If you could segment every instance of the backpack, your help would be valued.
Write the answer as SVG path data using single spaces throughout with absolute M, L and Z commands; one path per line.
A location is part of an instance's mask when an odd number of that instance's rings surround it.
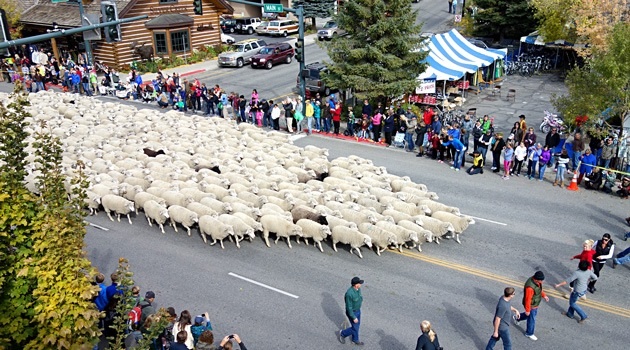
M 144 308 L 150 305 L 150 304 L 146 305 L 142 305 L 136 304 L 128 314 L 129 319 L 128 324 L 129 329 L 132 330 L 132 325 L 135 324 L 139 324 L 142 318 L 142 312 L 143 308 Z

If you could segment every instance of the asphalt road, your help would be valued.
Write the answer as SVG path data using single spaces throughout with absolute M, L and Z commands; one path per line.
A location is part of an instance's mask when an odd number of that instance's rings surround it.
M 533 342 L 522 335 L 523 326 L 512 327 L 514 348 L 545 349 L 592 348 L 600 346 L 604 337 L 608 349 L 620 349 L 630 341 L 625 325 L 630 317 L 630 303 L 627 298 L 628 267 L 604 268 L 597 294 L 589 295 L 584 307 L 590 318 L 586 325 L 579 325 L 559 314 L 569 303 L 549 286 L 567 276 L 576 264 L 568 259 L 579 252 L 581 242 L 587 238 L 598 238 L 604 232 L 611 232 L 616 239 L 624 231 L 620 219 L 627 213 L 619 199 L 582 190 L 576 193 L 551 187 L 549 183 L 511 180 L 506 182 L 491 174 L 473 177 L 450 171 L 446 166 L 399 151 L 312 136 L 296 141 L 298 145 L 312 144 L 330 149 L 330 158 L 352 154 L 360 155 L 388 168 L 391 173 L 411 176 L 414 181 L 424 183 L 439 194 L 441 202 L 460 207 L 463 213 L 480 218 L 462 236 L 462 245 L 446 240 L 440 245 L 424 243 L 423 252 L 385 253 L 381 257 L 363 248 L 364 260 L 350 254 L 343 245 L 336 254 L 328 242 L 322 254 L 312 246 L 294 244 L 291 250 L 282 241 L 268 249 L 258 237 L 251 244 L 244 241 L 240 250 L 228 242 L 224 248 L 204 245 L 195 229 L 192 238 L 167 228 L 165 235 L 147 226 L 141 213 L 131 227 L 125 222 L 112 224 L 103 213 L 87 220 L 110 230 L 88 227 L 87 251 L 94 264 L 106 274 L 114 270 L 118 256 L 128 257 L 142 291 L 153 289 L 161 306 L 174 306 L 178 312 L 185 308 L 194 313 L 209 311 L 218 336 L 237 332 L 251 348 L 342 349 L 333 333 L 344 319 L 343 294 L 352 276 L 358 275 L 365 279 L 362 337 L 369 349 L 413 349 L 420 320 L 428 319 L 434 324 L 443 346 L 449 349 L 482 349 L 491 331 L 491 320 L 498 297 L 505 286 L 515 286 L 518 292 L 513 304 L 520 309 L 521 285 L 538 268 L 547 274 L 546 289 L 552 298 L 549 304 L 542 305 L 537 324 L 538 342 Z M 278 289 L 274 291 L 230 275 L 235 274 Z M 618 250 L 628 245 L 618 241 Z

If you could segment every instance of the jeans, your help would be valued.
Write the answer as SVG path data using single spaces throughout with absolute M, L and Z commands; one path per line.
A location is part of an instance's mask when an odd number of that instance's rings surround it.
M 486 156 L 488 148 L 480 146 L 479 148 L 478 146 L 478 150 L 481 154 L 483 161 L 484 165 L 486 162 Z
M 348 122 L 347 124 L 347 128 L 349 135 L 350 136 L 354 136 L 354 123 Z
M 411 133 L 405 133 L 405 143 L 406 141 L 407 148 L 409 151 L 413 151 L 415 147 L 415 146 L 413 142 L 413 134 Z
M 289 116 L 290 117 L 286 117 L 287 130 L 290 134 L 291 133 L 293 132 L 292 123 L 293 125 L 293 118 Z
M 539 161 L 529 160 L 528 163 L 527 171 L 527 175 L 530 179 L 534 177 L 535 177 L 536 170 L 536 166 L 538 162 Z
M 307 117 L 306 120 L 307 118 L 307 122 L 308 134 L 311 135 L 312 133 L 312 127 L 313 121 L 313 117 Z
M 573 152 L 572 163 L 572 168 L 573 170 L 577 170 L 577 165 L 579 162 L 579 158 L 581 157 L 582 153 L 579 151 L 575 151 Z
M 537 315 L 538 308 L 532 308 L 530 312 L 530 315 L 528 317 L 525 313 L 521 313 L 520 316 L 519 320 L 527 320 L 526 332 L 525 335 L 528 336 L 533 335 L 535 330 L 535 319 Z
M 563 183 L 566 170 L 566 166 L 558 166 L 555 181 L 556 181 L 560 183 Z
M 504 350 L 511 350 L 512 348 L 511 340 L 510 335 L 509 328 L 503 329 L 505 330 L 499 329 L 499 332 L 498 330 L 499 337 L 502 341 Z M 485 349 L 488 350 L 493 350 L 495 345 L 498 341 L 498 339 L 496 339 L 491 336 L 491 337 Z
M 356 310 L 355 312 L 354 310 L 354 317 L 359 321 L 356 323 L 353 322 L 353 318 L 348 317 L 348 318 L 350 322 L 350 327 L 342 331 L 341 332 L 341 337 L 346 338 L 344 337 L 351 336 L 352 336 L 352 341 L 356 343 L 359 342 L 359 331 L 361 320 L 361 314 L 360 310 Z
M 36 86 L 39 92 L 41 90 L 46 90 L 43 82 L 41 80 L 40 82 L 36 82 Z M 91 97 L 91 94 L 90 95 Z
M 601 158 L 600 161 L 600 166 L 605 167 L 603 168 L 608 168 L 610 164 L 611 160 L 612 159 L 605 159 Z
M 493 156 L 493 160 L 492 165 L 493 168 L 496 168 L 497 171 L 500 170 L 501 166 L 500 161 L 501 153 L 492 152 Z
M 320 118 L 315 117 L 317 118 L 314 118 L 315 122 L 315 129 L 319 131 L 321 131 L 322 125 L 321 127 Z
M 459 169 L 461 167 L 462 159 L 465 153 L 466 152 L 462 149 L 463 150 L 456 151 L 454 159 L 454 165 L 453 165 L 455 169 Z
M 586 319 L 588 317 L 585 313 L 577 304 L 578 299 L 585 294 L 584 292 L 580 292 L 572 291 L 569 300 L 569 307 L 567 311 L 567 317 L 572 318 L 574 317 L 574 312 L 578 314 L 582 320 Z
M 546 163 L 544 164 L 541 162 L 539 162 L 539 180 L 543 180 L 543 179 L 547 164 Z
M 331 129 L 331 119 L 327 118 L 324 118 L 323 125 L 324 123 L 324 131 L 328 133 Z

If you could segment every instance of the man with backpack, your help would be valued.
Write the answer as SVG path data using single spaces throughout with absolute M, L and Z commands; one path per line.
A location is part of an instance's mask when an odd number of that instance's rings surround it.
M 155 297 L 155 293 L 152 291 L 148 291 L 145 295 L 145 299 L 138 304 L 132 311 L 136 313 L 135 317 L 139 318 L 139 322 L 142 328 L 148 316 L 156 313 L 155 306 L 154 308 L 153 304 Z M 137 314 L 139 310 L 139 316 Z

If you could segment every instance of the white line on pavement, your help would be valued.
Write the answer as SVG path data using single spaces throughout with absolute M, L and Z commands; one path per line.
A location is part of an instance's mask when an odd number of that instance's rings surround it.
M 251 283 L 271 290 L 288 296 L 294 298 L 299 298 L 299 296 L 286 292 L 281 290 L 253 280 L 239 275 L 231 272 L 227 274 L 229 275 L 238 278 Z
M 89 225 L 98 229 L 105 231 L 109 231 L 109 229 L 102 226 L 91 223 L 88 222 Z
M 292 135 L 290 136 L 290 140 L 295 141 L 305 137 L 307 136 L 303 134 L 301 135 Z
M 487 219 L 485 219 L 473 216 L 469 216 L 475 219 L 488 222 L 493 223 L 498 225 L 507 226 L 507 224 Z

